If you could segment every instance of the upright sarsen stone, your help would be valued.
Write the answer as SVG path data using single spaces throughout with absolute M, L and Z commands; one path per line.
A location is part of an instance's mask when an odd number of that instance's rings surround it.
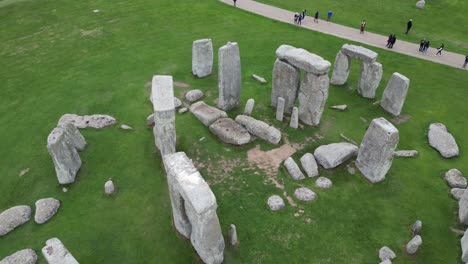
M 74 182 L 76 175 L 82 164 L 80 157 L 77 151 L 75 143 L 71 143 L 67 139 L 68 137 L 66 131 L 60 127 L 55 127 L 49 135 L 47 141 L 47 148 L 49 153 L 52 158 L 56 172 L 57 178 L 60 184 L 69 184 Z
M 358 82 L 358 87 L 357 91 L 362 97 L 371 99 L 375 98 L 375 94 L 381 80 L 383 72 L 382 64 L 375 62 L 370 63 L 366 62 L 362 62 L 361 67 L 361 73 L 360 78 Z
M 393 115 L 397 116 L 400 115 L 402 109 L 407 95 L 408 87 L 409 89 L 410 80 L 402 74 L 394 72 L 384 91 L 382 99 L 380 104 L 382 108 Z
M 281 122 L 283 121 L 285 105 L 285 99 L 281 97 L 280 96 L 277 100 L 276 111 L 276 120 Z
M 329 83 L 329 78 L 327 74 L 321 75 L 315 75 L 315 74 L 306 72 L 300 86 L 299 99 L 299 119 L 303 122 L 308 125 L 316 126 L 319 125 L 321 117 L 323 113 L 326 101 L 328 97 Z
M 356 166 L 361 172 L 370 182 L 375 183 L 379 182 L 385 179 L 386 174 L 390 168 L 393 160 L 393 154 L 399 141 L 399 131 L 388 121 L 381 117 L 373 120 L 366 132 L 360 146 L 356 162 Z
M 193 42 L 192 49 L 192 73 L 196 76 L 201 78 L 212 74 L 213 58 L 213 47 L 211 39 L 201 39 Z
M 155 144 L 160 151 L 162 156 L 176 152 L 175 151 L 176 140 L 175 117 L 175 111 L 173 87 L 173 81 L 172 76 L 154 75 L 152 82 L 152 98 L 155 124 L 153 128 L 153 132 L 155 139 Z
M 219 49 L 218 57 L 218 83 L 219 93 L 218 108 L 219 108 L 225 111 L 235 108 L 240 105 L 241 79 L 241 72 L 240 53 L 238 44 L 234 42 L 229 42 Z
M 277 105 L 277 98 L 281 97 L 285 99 L 285 112 L 290 114 L 296 100 L 299 87 L 300 79 L 300 73 L 299 69 L 295 67 L 284 61 L 277 59 L 274 64 L 272 81 L 272 85 L 271 106 L 276 107 Z
M 337 54 L 335 60 L 334 67 L 331 80 L 331 84 L 336 85 L 341 85 L 345 84 L 348 78 L 351 66 L 351 57 L 350 57 L 346 55 L 340 50 Z

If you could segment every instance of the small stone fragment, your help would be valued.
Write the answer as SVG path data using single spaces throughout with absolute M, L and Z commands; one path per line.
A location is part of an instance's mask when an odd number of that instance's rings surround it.
M 113 179 L 109 179 L 105 184 L 104 186 L 104 190 L 107 195 L 110 195 L 114 193 L 115 191 L 115 186 L 112 180 Z
M 411 228 L 413 233 L 413 235 L 420 235 L 422 227 L 422 222 L 421 220 L 417 220 L 412 226 Z
M 283 121 L 284 111 L 285 106 L 285 102 L 284 98 L 280 97 L 279 96 L 277 100 L 276 113 L 276 120 L 277 120 L 281 122 Z
M 284 167 L 285 166 L 290 176 L 295 180 L 301 180 L 305 178 L 304 174 L 302 172 L 296 162 L 290 157 L 289 158 L 288 157 L 284 163 Z
M 255 100 L 251 98 L 249 99 L 248 99 L 246 104 L 245 107 L 244 112 L 243 114 L 247 116 L 251 116 L 254 106 L 255 102 Z
M 182 104 L 181 100 L 175 97 L 174 98 L 174 106 L 175 108 L 179 108 Z
M 313 191 L 308 188 L 304 187 L 302 187 L 295 190 L 294 195 L 298 200 L 307 202 L 315 200 L 317 197 L 317 196 Z
M 179 109 L 178 112 L 178 113 L 182 114 L 188 111 L 188 109 L 184 107 L 184 108 Z
M 5 235 L 12 231 L 17 227 L 25 223 L 30 220 L 31 214 L 31 207 L 24 205 L 12 207 L 0 213 L 0 237 Z
M 269 207 L 272 211 L 277 211 L 283 209 L 285 206 L 285 204 L 282 198 L 278 195 L 274 195 L 270 197 L 269 197 L 267 202 Z
M 331 188 L 333 185 L 332 181 L 329 179 L 325 177 L 320 177 L 316 180 L 315 185 L 316 187 L 326 189 Z
M 133 130 L 133 128 L 132 127 L 125 124 L 122 124 L 120 127 L 121 129 L 126 130 Z
M 418 249 L 421 245 L 422 243 L 422 239 L 420 235 L 416 235 L 410 240 L 406 246 L 406 252 L 411 255 L 416 253 Z
M 347 109 L 347 105 L 335 105 L 330 107 L 333 109 L 344 111 Z
M 298 128 L 299 122 L 299 116 L 298 114 L 299 112 L 297 107 L 293 107 L 293 108 L 290 121 L 290 127 L 296 129 Z
M 25 249 L 18 251 L 11 255 L 4 258 L 4 259 L 0 260 L 0 264 L 35 264 L 37 261 L 37 255 L 35 251 L 31 249 Z
M 19 177 L 21 177 L 28 173 L 30 169 L 31 168 L 28 168 L 21 170 L 19 174 Z
M 66 193 L 68 192 L 68 188 L 64 187 L 63 186 L 62 190 L 65 194 Z
M 35 204 L 36 210 L 34 219 L 36 223 L 41 224 L 45 223 L 46 222 L 52 218 L 57 212 L 60 206 L 60 201 L 54 198 L 44 198 L 44 199 L 37 200 Z
M 154 126 L 155 123 L 154 118 L 154 114 L 151 114 L 147 117 L 146 122 L 147 126 Z
M 203 99 L 204 94 L 201 90 L 195 89 L 196 90 L 191 90 L 186 93 L 185 96 L 186 100 L 192 103 L 193 102 L 200 100 L 202 97 Z
M 444 178 L 447 182 L 450 187 L 453 188 L 461 188 L 465 189 L 467 186 L 467 181 L 466 179 L 461 172 L 457 169 L 453 168 L 446 172 Z
M 253 74 L 252 77 L 256 80 L 263 84 L 266 84 L 267 82 L 264 78 L 259 76 L 255 74 Z
M 231 224 L 229 228 L 228 235 L 228 240 L 231 245 L 235 247 L 236 246 L 237 246 L 239 242 L 238 241 L 236 227 L 234 224 Z
M 423 9 L 424 8 L 426 3 L 425 0 L 420 0 L 416 3 L 416 7 L 419 9 Z
M 315 159 L 312 153 L 305 153 L 300 159 L 301 164 L 308 177 L 310 177 L 310 178 L 318 176 L 318 167 Z
M 390 248 L 386 246 L 383 246 L 379 251 L 379 257 L 381 261 L 390 260 L 394 260 L 392 259 L 396 258 L 396 254 Z
M 412 158 L 418 156 L 418 151 L 416 150 L 397 150 L 399 151 L 395 151 L 394 154 L 395 157 L 405 157 Z

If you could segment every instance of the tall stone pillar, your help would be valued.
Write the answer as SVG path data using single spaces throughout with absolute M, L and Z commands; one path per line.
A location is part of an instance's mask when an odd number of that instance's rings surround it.
M 176 152 L 175 151 L 176 140 L 175 117 L 175 111 L 173 87 L 173 83 L 172 76 L 154 75 L 152 82 L 152 99 L 154 111 L 154 118 L 155 124 L 153 128 L 153 132 L 155 139 L 155 144 L 160 151 L 162 156 Z
M 348 78 L 351 66 L 351 57 L 350 57 L 346 55 L 340 50 L 337 54 L 335 60 L 334 67 L 331 80 L 331 84 L 336 85 L 341 85 L 345 84 Z
M 326 101 L 328 97 L 329 82 L 329 78 L 327 74 L 319 75 L 312 73 L 305 72 L 304 77 L 301 83 L 299 95 L 299 119 L 306 124 L 310 125 L 315 126 L 319 125 L 321 117 L 323 113 Z
M 272 81 L 272 85 L 271 106 L 276 108 L 277 104 L 277 98 L 281 97 L 285 99 L 285 112 L 289 114 L 294 106 L 295 100 L 296 102 L 299 87 L 300 79 L 300 72 L 298 68 L 293 66 L 286 62 L 281 60 L 277 59 L 274 64 Z
M 192 49 L 192 74 L 200 78 L 205 77 L 212 74 L 213 60 L 213 47 L 211 39 L 201 39 L 193 42 Z
M 358 82 L 358 87 L 357 91 L 362 97 L 367 98 L 374 99 L 375 97 L 376 91 L 380 83 L 382 77 L 383 71 L 382 64 L 375 62 L 370 63 L 363 61 L 361 65 L 361 73 L 360 78 Z
M 240 104 L 241 80 L 241 72 L 240 53 L 238 44 L 234 42 L 229 42 L 219 49 L 218 56 L 219 56 L 218 61 L 219 64 L 218 69 L 218 85 L 219 91 L 218 108 L 219 108 L 225 111 L 230 110 L 239 106 Z
M 409 89 L 410 80 L 405 76 L 396 72 L 392 74 L 391 78 L 386 87 L 383 94 L 381 102 L 381 107 L 388 112 L 395 116 L 400 115 L 402 109 L 407 95 L 408 87 Z

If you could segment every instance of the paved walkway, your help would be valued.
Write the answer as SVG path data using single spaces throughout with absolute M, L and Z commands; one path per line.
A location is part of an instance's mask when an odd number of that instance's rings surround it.
M 360 35 L 359 28 L 353 28 L 321 20 L 315 24 L 312 17 L 306 15 L 306 19 L 302 23 L 301 27 L 341 38 L 348 39 L 353 41 L 403 54 L 410 56 L 443 64 L 453 67 L 462 69 L 461 67 L 465 59 L 465 55 L 444 51 L 442 52 L 442 56 L 433 56 L 437 52 L 435 47 L 431 47 L 425 56 L 419 52 L 419 44 L 415 44 L 397 39 L 395 46 L 391 49 L 386 49 L 386 43 L 388 36 L 384 36 L 369 32 Z M 253 1 L 254 0 L 237 0 L 237 8 L 239 8 L 259 15 L 290 24 L 294 24 L 293 18 L 294 12 Z M 232 0 L 219 0 L 230 5 L 234 5 Z

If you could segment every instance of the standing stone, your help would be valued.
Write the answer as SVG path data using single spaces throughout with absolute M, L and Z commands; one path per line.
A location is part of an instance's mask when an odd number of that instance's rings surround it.
M 281 122 L 283 121 L 284 114 L 285 102 L 284 98 L 280 97 L 279 96 L 277 100 L 276 111 L 276 120 L 277 120 Z
M 411 255 L 416 253 L 419 247 L 422 243 L 422 239 L 420 235 L 416 235 L 407 243 L 406 248 L 406 252 Z
M 172 76 L 154 75 L 152 82 L 152 92 L 155 124 L 153 128 L 153 132 L 156 146 L 160 151 L 162 156 L 176 152 L 175 151 L 176 139 L 175 116 L 175 111 L 173 87 L 173 81 Z
M 360 146 L 356 162 L 356 166 L 361 172 L 370 182 L 375 183 L 379 182 L 385 179 L 385 176 L 392 164 L 394 150 L 395 150 L 399 140 L 399 132 L 392 124 L 382 117 L 373 120 L 366 132 Z
M 235 120 L 235 121 L 244 126 L 247 131 L 251 134 L 260 138 L 273 144 L 278 144 L 281 139 L 281 132 L 275 127 L 271 126 L 264 122 L 245 115 L 238 115 Z
M 21 206 L 16 206 L 8 209 L 0 213 L 0 237 L 7 234 L 13 230 L 17 227 L 29 221 L 31 214 L 31 207 L 24 205 L 19 205 Z
M 200 78 L 205 77 L 212 74 L 213 60 L 213 47 L 211 39 L 201 39 L 193 42 L 192 49 L 192 74 Z
M 305 178 L 304 174 L 302 172 L 296 162 L 290 157 L 288 157 L 284 163 L 284 165 L 286 168 L 290 176 L 295 180 L 301 180 Z
M 412 226 L 411 228 L 413 233 L 413 235 L 420 235 L 422 227 L 422 222 L 421 220 L 417 220 Z
M 31 249 L 25 249 L 18 251 L 11 255 L 4 258 L 4 259 L 0 260 L 0 264 L 35 264 L 37 261 L 37 255 L 35 251 Z
M 318 167 L 315 159 L 312 153 L 305 153 L 300 159 L 301 164 L 308 177 L 313 178 L 311 177 L 315 177 L 319 175 L 318 171 Z
M 406 77 L 399 73 L 394 72 L 384 91 L 380 105 L 385 110 L 395 116 L 400 115 L 407 95 L 408 87 L 409 89 L 410 80 Z
M 291 116 L 290 123 L 290 127 L 292 128 L 297 129 L 299 124 L 299 111 L 297 107 L 293 107 L 293 110 Z
M 47 141 L 47 148 L 49 153 L 52 158 L 56 172 L 57 178 L 60 184 L 69 184 L 74 182 L 76 175 L 82 164 L 82 162 L 75 146 L 68 141 L 66 133 L 64 129 L 60 127 L 56 127 L 49 135 Z
M 234 43 L 229 42 L 219 49 L 219 57 L 218 61 L 219 65 L 218 74 L 218 81 L 219 93 L 218 108 L 219 108 L 225 111 L 230 110 L 239 106 L 240 102 L 241 82 L 241 67 L 239 47 L 237 43 L 233 42 Z
M 108 195 L 110 195 L 114 193 L 115 191 L 115 186 L 112 180 L 113 179 L 109 179 L 109 180 L 105 182 L 104 189 L 105 193 Z
M 440 123 L 434 123 L 429 126 L 428 138 L 430 146 L 434 148 L 445 158 L 450 158 L 459 155 L 459 149 L 457 144 L 454 138 L 451 133 L 449 133 L 445 125 Z
M 315 75 L 315 74 L 306 72 L 300 86 L 299 99 L 299 117 L 302 122 L 308 125 L 316 126 L 319 125 L 324 109 L 326 101 L 328 97 L 329 82 L 329 78 L 327 74 L 321 75 Z
M 331 80 L 331 84 L 336 85 L 341 85 L 345 84 L 348 78 L 350 70 L 351 64 L 351 57 L 348 56 L 342 53 L 341 49 L 337 54 L 335 60 L 334 67 Z
M 36 223 L 41 224 L 45 223 L 46 222 L 52 218 L 57 212 L 60 206 L 60 201 L 54 198 L 47 198 L 43 199 L 37 200 L 35 204 L 36 210 L 34 219 Z
M 65 123 L 63 124 L 59 124 L 58 127 L 62 128 L 64 133 L 65 139 L 68 143 L 79 151 L 80 151 L 84 150 L 87 144 L 84 138 L 77 128 L 72 124 L 70 123 Z
M 462 196 L 459 201 L 459 219 L 460 223 L 467 225 L 468 225 L 468 191 L 464 191 L 463 195 Z
M 393 250 L 386 246 L 383 246 L 379 251 L 379 259 L 382 261 L 388 260 L 392 260 L 397 257 Z
M 299 69 L 295 67 L 284 61 L 277 59 L 274 64 L 272 82 L 271 106 L 276 108 L 277 104 L 277 99 L 280 97 L 284 98 L 285 102 L 285 112 L 290 114 L 296 100 L 299 87 L 300 79 L 300 73 Z
M 461 239 L 462 256 L 461 259 L 463 262 L 463 263 L 467 263 L 468 261 L 468 229 L 467 229 L 464 234 L 462 238 Z
M 375 62 L 370 63 L 366 62 L 362 62 L 361 67 L 361 74 L 360 78 L 358 82 L 358 87 L 357 91 L 362 97 L 371 99 L 375 98 L 376 91 L 380 83 L 382 77 L 383 71 L 382 64 Z
M 239 242 L 238 241 L 236 227 L 234 224 L 231 224 L 229 228 L 228 235 L 228 239 L 229 243 L 233 246 L 237 246 Z
M 255 100 L 251 98 L 249 99 L 248 99 L 245 107 L 244 112 L 243 114 L 247 116 L 251 116 L 254 106 L 255 102 Z
M 274 195 L 270 197 L 269 196 L 267 203 L 269 207 L 272 211 L 277 211 L 283 209 L 285 206 L 285 204 L 282 198 L 278 195 Z
M 49 264 L 79 264 L 79 263 L 68 250 L 58 238 L 52 238 L 46 241 L 46 246 L 42 248 L 42 253 L 46 260 Z

